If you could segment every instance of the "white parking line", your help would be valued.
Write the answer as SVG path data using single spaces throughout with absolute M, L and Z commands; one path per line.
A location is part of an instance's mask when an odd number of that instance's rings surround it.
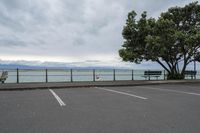
M 199 90 L 200 88 L 196 86 L 186 85 L 181 85 L 181 87 L 185 87 L 193 89 Z
M 141 86 L 139 88 L 149 89 L 154 90 L 164 91 L 171 92 L 180 93 L 184 94 L 193 95 L 200 96 L 200 94 L 199 93 L 195 93 L 183 91 L 174 90 L 168 89 L 163 89 L 151 87 Z
M 149 98 L 147 98 L 143 97 L 132 94 L 124 92 L 114 90 L 110 89 L 108 89 L 100 87 L 95 87 L 95 88 L 107 91 L 116 93 L 129 96 L 134 97 L 145 100 Z
M 53 95 L 56 99 L 60 105 L 61 106 L 65 106 L 66 105 L 61 99 L 53 90 L 49 89 L 49 90 Z

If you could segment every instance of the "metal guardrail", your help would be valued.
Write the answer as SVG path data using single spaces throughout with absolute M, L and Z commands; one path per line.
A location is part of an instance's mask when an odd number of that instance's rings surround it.
M 5 83 L 17 83 L 38 82 L 66 82 L 87 81 L 94 81 L 92 82 L 101 81 L 107 81 L 128 80 L 166 80 L 167 74 L 165 70 L 139 70 L 119 69 L 0 69 L 0 72 L 4 71 L 8 71 L 8 77 Z M 148 79 L 147 77 L 146 79 L 144 75 L 145 71 L 161 71 L 161 74 L 157 76 L 153 75 L 149 75 Z M 196 79 L 200 79 L 200 71 L 197 71 L 197 75 L 193 78 Z M 190 79 L 193 77 L 186 77 L 186 79 Z

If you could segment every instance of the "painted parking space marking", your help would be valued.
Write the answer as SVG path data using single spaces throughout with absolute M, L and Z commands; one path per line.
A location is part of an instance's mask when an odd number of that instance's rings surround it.
M 148 89 L 161 91 L 172 92 L 185 94 L 192 95 L 200 96 L 200 94 L 198 93 L 196 93 L 184 91 L 175 90 L 167 89 L 156 88 L 152 87 L 141 86 L 137 88 L 141 88 Z
M 111 92 L 120 94 L 133 97 L 138 98 L 144 100 L 149 99 L 141 96 L 140 96 L 128 93 L 120 91 L 118 91 L 110 89 L 99 87 L 94 87 L 97 89 L 103 90 Z
M 48 90 L 53 94 L 53 95 L 60 105 L 61 106 L 66 106 L 66 105 L 56 93 L 51 89 Z

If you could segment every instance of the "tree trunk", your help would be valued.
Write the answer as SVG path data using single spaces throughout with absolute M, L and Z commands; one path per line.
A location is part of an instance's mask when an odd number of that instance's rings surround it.
M 158 60 L 156 61 L 168 72 L 167 77 L 168 80 L 175 80 L 184 79 L 184 75 L 181 73 L 179 73 L 179 70 L 178 72 L 176 64 L 171 66 L 169 69 L 160 61 Z

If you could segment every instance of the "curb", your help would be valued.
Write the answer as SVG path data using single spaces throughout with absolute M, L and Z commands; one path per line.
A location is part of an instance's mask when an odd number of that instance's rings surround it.
M 20 87 L 18 83 L 16 87 L 10 87 L 10 89 L 7 83 L 4 87 L 1 84 L 0 87 L 0 91 L 19 91 L 28 90 L 45 89 L 55 89 L 72 88 L 78 88 L 95 87 L 108 87 L 125 86 L 140 86 L 153 85 L 170 84 L 200 84 L 200 83 L 199 79 L 198 81 L 194 80 L 196 81 L 174 81 L 162 82 L 154 81 L 156 82 L 150 81 L 152 82 L 146 82 L 146 84 L 144 80 L 144 82 L 136 83 L 138 82 L 133 83 L 133 81 L 131 84 L 130 80 L 127 84 L 127 81 L 121 82 L 121 84 L 116 84 L 120 82 L 114 81 L 116 82 L 110 82 L 110 84 L 104 84 L 109 82 L 102 82 L 99 84 L 86 84 L 88 85 L 75 83 L 71 85 L 67 85 L 66 82 L 63 86 L 63 83 L 57 83 L 57 85 L 49 85 L 45 84 L 45 83 L 40 86 L 28 86 L 28 87 L 26 86 L 30 84 L 28 83 L 24 83 L 20 85 L 23 85 L 21 86 Z M 96 83 L 98 83 L 97 81 Z

